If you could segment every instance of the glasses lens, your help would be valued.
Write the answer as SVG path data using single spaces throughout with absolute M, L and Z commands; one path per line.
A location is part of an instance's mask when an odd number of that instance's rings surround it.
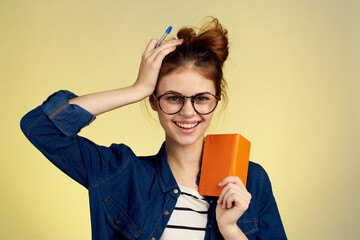
M 204 93 L 206 94 L 202 94 L 194 96 L 194 106 L 197 112 L 201 114 L 207 114 L 211 112 L 215 109 L 217 105 L 217 101 L 216 97 L 210 94 Z
M 160 105 L 160 107 L 165 113 L 170 114 L 174 114 L 178 112 L 182 107 L 183 103 L 183 99 L 181 95 L 179 94 L 170 93 L 162 96 L 159 101 Z

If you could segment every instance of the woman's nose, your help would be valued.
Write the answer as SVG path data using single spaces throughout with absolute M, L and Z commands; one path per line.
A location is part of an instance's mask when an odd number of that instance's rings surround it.
M 182 108 L 180 112 L 178 113 L 181 115 L 185 116 L 189 116 L 196 115 L 197 114 L 195 110 L 191 101 L 191 98 L 186 98 Z

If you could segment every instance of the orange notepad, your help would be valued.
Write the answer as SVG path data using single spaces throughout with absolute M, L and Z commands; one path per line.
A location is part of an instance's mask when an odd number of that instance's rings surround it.
M 199 194 L 209 196 L 219 196 L 223 187 L 218 186 L 218 183 L 228 176 L 238 176 L 246 187 L 250 149 L 250 142 L 239 134 L 216 134 L 212 135 L 207 135 L 205 141 L 202 160 L 202 165 L 199 186 Z

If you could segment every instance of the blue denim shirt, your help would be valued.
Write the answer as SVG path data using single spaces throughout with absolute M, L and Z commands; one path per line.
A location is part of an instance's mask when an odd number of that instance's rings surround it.
M 89 194 L 92 232 L 92 239 L 97 240 L 128 239 L 137 239 L 142 240 L 149 239 L 156 240 L 160 238 L 174 209 L 180 190 L 168 164 L 164 144 L 155 156 L 137 157 L 130 148 L 123 144 L 113 144 L 109 147 L 101 146 L 76 134 L 96 118 L 84 109 L 76 105 L 69 104 L 68 100 L 77 96 L 69 91 L 59 91 L 50 96 L 43 104 L 26 114 L 21 121 L 21 129 L 34 146 L 38 149 L 55 165 L 73 179 L 88 189 Z M 250 206 L 236 223 L 249 239 L 286 239 L 286 237 L 268 176 L 262 167 L 250 161 L 248 173 L 247 189 L 252 195 Z M 209 203 L 208 222 L 204 239 L 223 239 L 216 222 L 215 210 L 217 197 L 206 197 Z M 166 210 L 171 214 L 163 214 Z

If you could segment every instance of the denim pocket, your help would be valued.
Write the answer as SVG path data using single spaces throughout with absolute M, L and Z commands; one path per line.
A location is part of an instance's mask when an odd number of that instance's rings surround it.
M 128 239 L 136 239 L 140 236 L 141 232 L 139 229 L 125 212 L 113 199 L 108 196 L 106 196 L 103 201 L 105 212 L 106 217 L 112 227 L 118 231 L 124 236 Z
M 258 222 L 257 218 L 248 218 L 244 219 L 239 219 L 237 222 L 237 224 L 244 234 L 248 237 L 257 232 L 258 232 Z

